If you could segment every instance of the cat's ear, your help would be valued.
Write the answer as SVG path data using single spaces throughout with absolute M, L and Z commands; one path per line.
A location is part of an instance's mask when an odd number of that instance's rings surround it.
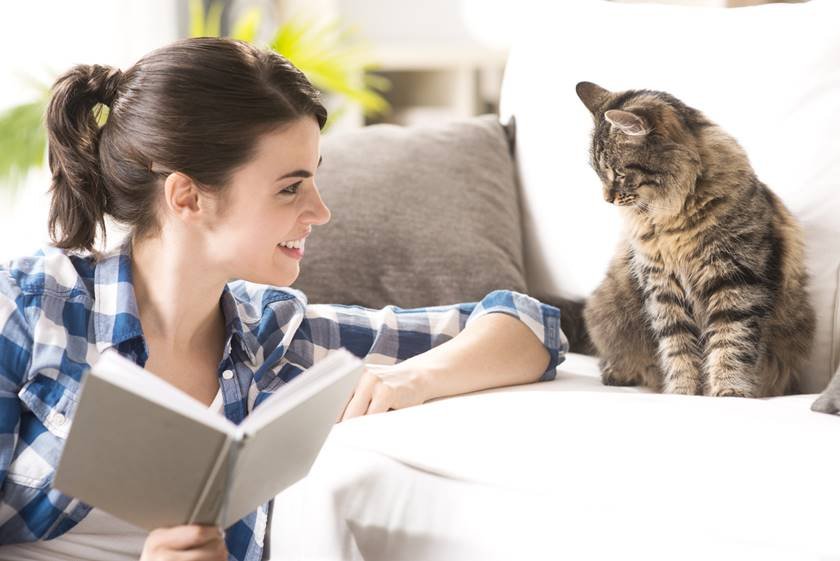
M 578 96 L 587 108 L 593 115 L 597 114 L 599 110 L 608 99 L 610 95 L 609 91 L 591 82 L 581 82 L 576 85 L 576 92 Z
M 648 134 L 650 130 L 644 120 L 637 115 L 631 112 L 620 110 L 609 110 L 604 113 L 605 119 L 612 125 L 617 128 L 623 133 L 632 136 L 639 136 Z

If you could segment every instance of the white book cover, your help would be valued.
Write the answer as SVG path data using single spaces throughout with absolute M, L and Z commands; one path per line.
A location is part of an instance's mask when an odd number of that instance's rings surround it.
M 345 350 L 336 351 L 274 392 L 237 426 L 215 411 L 114 351 L 106 351 L 85 376 L 79 402 L 53 483 L 57 490 L 147 530 L 189 523 L 229 526 L 307 474 L 363 371 L 363 362 Z

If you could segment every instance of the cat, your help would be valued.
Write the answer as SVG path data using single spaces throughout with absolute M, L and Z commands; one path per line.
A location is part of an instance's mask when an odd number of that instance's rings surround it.
M 604 385 L 644 385 L 666 393 L 760 398 L 796 392 L 798 376 L 811 347 L 816 319 L 808 297 L 803 238 L 799 225 L 779 199 L 757 177 L 739 143 L 701 113 L 663 91 L 637 90 L 614 93 L 592 83 L 582 82 L 575 86 L 578 96 L 592 115 L 595 123 L 589 159 L 602 182 L 605 201 L 619 206 L 626 231 L 604 279 L 585 304 L 583 319 L 600 360 Z

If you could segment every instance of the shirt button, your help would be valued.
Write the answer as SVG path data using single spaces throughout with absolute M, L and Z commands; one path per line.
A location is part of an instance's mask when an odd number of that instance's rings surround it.
M 66 422 L 66 418 L 63 414 L 59 413 L 57 413 L 53 415 L 52 419 L 52 423 L 57 426 L 61 426 Z
M 225 370 L 222 375 L 222 377 L 226 380 L 231 380 L 234 376 L 234 374 L 232 370 Z

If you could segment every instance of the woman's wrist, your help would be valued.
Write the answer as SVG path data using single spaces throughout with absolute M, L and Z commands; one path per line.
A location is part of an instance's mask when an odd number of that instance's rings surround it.
M 412 358 L 413 364 L 409 365 L 418 375 L 418 387 L 425 401 L 469 393 L 488 388 L 487 365 L 467 351 L 471 345 L 463 345 L 467 342 L 465 337 L 459 341 L 455 339 L 425 353 Z
M 446 368 L 444 356 L 434 356 L 426 353 L 410 358 L 396 366 L 405 370 L 411 378 L 421 403 L 451 395 L 447 390 L 447 378 L 451 379 L 451 369 Z M 448 369 L 450 373 L 450 377 L 446 375 Z

